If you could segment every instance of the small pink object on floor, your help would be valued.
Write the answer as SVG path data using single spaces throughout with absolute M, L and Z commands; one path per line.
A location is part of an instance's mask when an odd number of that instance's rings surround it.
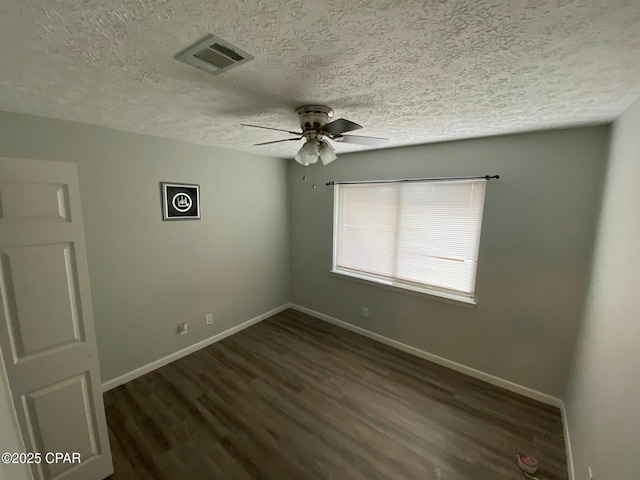
M 522 471 L 528 474 L 532 474 L 536 472 L 538 467 L 538 463 L 536 459 L 519 453 L 517 454 L 518 460 L 518 465 Z

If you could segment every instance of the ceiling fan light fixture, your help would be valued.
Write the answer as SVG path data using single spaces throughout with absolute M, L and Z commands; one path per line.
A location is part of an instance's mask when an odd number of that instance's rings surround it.
M 333 111 L 330 107 L 319 105 L 304 105 L 296 109 L 299 118 L 300 132 L 266 126 L 242 123 L 243 126 L 285 132 L 296 137 L 258 143 L 254 146 L 269 145 L 278 143 L 305 139 L 305 143 L 294 156 L 296 162 L 304 166 L 317 163 L 320 159 L 325 166 L 337 159 L 334 147 L 328 140 L 372 147 L 384 147 L 390 139 L 357 135 L 345 135 L 343 133 L 361 129 L 362 126 L 343 118 L 338 118 L 337 120 L 329 121 L 333 116 Z
M 321 141 L 318 149 L 319 151 L 319 155 L 320 159 L 325 166 L 337 159 L 337 156 L 334 149 L 330 143 L 325 140 Z
M 307 141 L 299 150 L 295 157 L 296 162 L 302 165 L 306 166 L 310 164 L 316 163 L 318 161 L 319 151 L 318 146 L 315 142 L 311 141 Z

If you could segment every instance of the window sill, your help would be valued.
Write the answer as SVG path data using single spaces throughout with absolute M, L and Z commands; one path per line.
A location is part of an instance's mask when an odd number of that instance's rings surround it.
M 476 304 L 475 299 L 452 293 L 440 291 L 403 284 L 392 280 L 384 280 L 374 277 L 349 271 L 332 269 L 329 273 L 351 280 L 366 284 L 391 290 L 398 292 L 422 297 L 441 302 L 466 308 L 474 308 Z

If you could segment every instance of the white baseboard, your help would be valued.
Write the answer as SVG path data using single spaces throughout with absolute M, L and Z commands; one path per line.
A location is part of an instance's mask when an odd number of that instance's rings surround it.
M 364 336 L 424 359 L 486 382 L 555 407 L 562 408 L 562 400 L 552 396 L 515 383 L 439 356 L 427 352 L 384 336 L 356 326 L 327 315 L 296 304 L 289 304 L 290 308 L 297 310 Z
M 102 388 L 103 392 L 110 390 L 141 376 L 210 345 L 238 332 L 262 321 L 276 314 L 289 308 L 290 304 L 284 304 L 238 325 L 215 335 L 169 355 L 136 369 L 132 371 L 103 383 Z
M 562 419 L 563 425 L 565 444 L 566 455 L 567 463 L 568 468 L 569 480 L 575 480 L 575 472 L 571 445 L 568 420 L 565 405 L 563 401 L 561 408 Z

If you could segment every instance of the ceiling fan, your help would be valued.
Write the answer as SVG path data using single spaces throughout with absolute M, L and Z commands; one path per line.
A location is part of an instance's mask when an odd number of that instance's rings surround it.
M 320 159 L 324 166 L 337 159 L 334 148 L 328 140 L 336 142 L 349 143 L 375 147 L 387 145 L 389 139 L 384 138 L 350 135 L 344 135 L 344 133 L 363 128 L 363 127 L 351 121 L 340 118 L 329 122 L 334 113 L 330 107 L 318 105 L 304 105 L 296 109 L 302 131 L 298 132 L 275 128 L 248 124 L 241 124 L 244 126 L 286 132 L 297 137 L 254 144 L 257 146 L 289 141 L 297 141 L 304 138 L 305 142 L 295 156 L 295 160 L 302 165 L 307 166 L 315 163 Z

